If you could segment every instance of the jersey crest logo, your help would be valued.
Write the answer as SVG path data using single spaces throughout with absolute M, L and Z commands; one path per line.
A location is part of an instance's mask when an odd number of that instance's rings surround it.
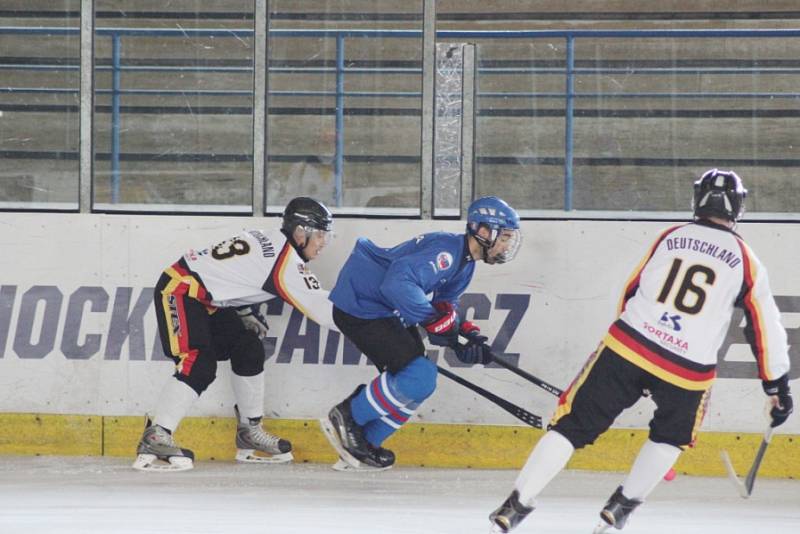
M 453 263 L 453 259 L 452 255 L 448 252 L 441 252 L 437 255 L 436 262 L 436 266 L 438 270 L 442 271 L 448 269 Z

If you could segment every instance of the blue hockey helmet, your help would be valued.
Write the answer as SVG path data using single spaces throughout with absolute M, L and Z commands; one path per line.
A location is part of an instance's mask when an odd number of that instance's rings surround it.
M 484 250 L 484 262 L 489 263 L 504 263 L 512 260 L 515 256 L 521 243 L 520 220 L 517 212 L 499 197 L 490 196 L 477 199 L 470 204 L 467 214 L 467 232 L 474 237 Z M 481 227 L 488 229 L 489 233 L 488 237 L 480 236 L 479 231 Z
M 695 218 L 715 216 L 733 222 L 738 221 L 744 213 L 747 191 L 744 187 L 741 179 L 735 172 L 722 170 L 715 168 L 707 171 L 694 183 L 693 208 Z

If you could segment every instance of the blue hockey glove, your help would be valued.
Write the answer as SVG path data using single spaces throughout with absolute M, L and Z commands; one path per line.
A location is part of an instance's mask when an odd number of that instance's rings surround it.
M 788 381 L 788 374 L 786 374 L 776 380 L 768 381 L 762 381 L 762 385 L 765 392 L 768 396 L 777 398 L 777 403 L 773 405 L 770 414 L 772 421 L 771 425 L 773 428 L 779 426 L 785 422 L 793 411 L 793 400 Z
M 257 335 L 259 339 L 263 339 L 267 335 L 269 327 L 266 318 L 266 313 L 267 307 L 266 303 L 260 303 L 236 308 L 237 313 L 246 329 L 252 331 Z

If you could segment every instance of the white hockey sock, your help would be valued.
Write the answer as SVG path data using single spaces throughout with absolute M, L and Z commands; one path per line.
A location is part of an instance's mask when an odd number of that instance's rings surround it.
M 161 392 L 155 411 L 155 415 L 153 420 L 154 424 L 158 425 L 171 431 L 175 431 L 183 418 L 199 396 L 192 388 L 183 382 L 171 377 L 167 382 Z
M 628 476 L 623 484 L 623 493 L 625 497 L 642 501 L 649 495 L 664 476 L 674 464 L 681 453 L 681 449 L 672 445 L 647 440 L 640 450 Z
M 526 506 L 531 506 L 535 498 L 544 488 L 564 467 L 574 452 L 574 447 L 563 435 L 554 431 L 548 431 L 539 441 L 520 472 L 515 483 L 515 487 L 519 492 L 519 501 Z
M 242 376 L 233 374 L 231 379 L 234 395 L 240 416 L 244 423 L 248 419 L 262 417 L 264 413 L 264 392 L 265 390 L 264 371 L 254 376 Z

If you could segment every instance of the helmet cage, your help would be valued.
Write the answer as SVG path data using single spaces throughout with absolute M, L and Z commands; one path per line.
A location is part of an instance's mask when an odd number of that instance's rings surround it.
M 520 230 L 516 229 L 505 228 L 500 230 L 492 246 L 485 250 L 485 257 L 489 257 L 492 250 L 496 247 L 501 245 L 506 247 L 503 252 L 491 256 L 492 261 L 489 263 L 495 263 L 500 264 L 509 262 L 513 260 L 521 247 L 522 237 Z

